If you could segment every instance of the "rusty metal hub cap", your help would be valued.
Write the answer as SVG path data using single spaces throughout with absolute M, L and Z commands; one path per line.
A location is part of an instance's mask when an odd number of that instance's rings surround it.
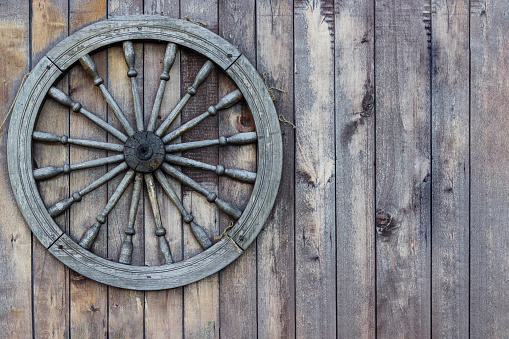
M 124 149 L 125 160 L 129 167 L 137 172 L 144 173 L 151 173 L 158 169 L 164 160 L 165 153 L 164 144 L 160 137 L 151 132 L 138 132 L 129 137 L 125 144 Z

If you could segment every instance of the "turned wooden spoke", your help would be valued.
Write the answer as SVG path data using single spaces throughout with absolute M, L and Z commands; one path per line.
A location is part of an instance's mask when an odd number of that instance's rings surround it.
M 155 233 L 158 238 L 158 242 L 161 260 L 161 264 L 169 264 L 173 262 L 168 242 L 165 237 L 166 231 L 162 224 L 157 198 L 155 188 L 154 176 L 150 173 L 144 175 L 145 182 L 147 187 L 149 198 L 154 216 L 156 227 Z
M 135 68 L 135 53 L 133 43 L 130 41 L 125 41 L 123 44 L 124 55 L 126 63 L 129 68 L 127 75 L 130 78 L 131 82 L 132 93 L 134 105 L 134 109 L 137 129 L 139 131 L 144 131 L 143 114 L 142 107 L 136 78 L 138 74 Z
M 135 229 L 134 226 L 136 219 L 142 189 L 143 177 L 142 173 L 137 173 L 135 179 L 132 198 L 130 206 L 129 213 L 128 225 L 125 231 L 126 236 L 124 241 L 121 247 L 119 261 L 121 263 L 130 265 L 132 263 L 133 243 L 132 239 L 135 233 Z
M 156 122 L 158 116 L 160 111 L 161 105 L 163 98 L 166 85 L 167 82 L 170 78 L 169 72 L 174 63 L 176 57 L 177 47 L 174 43 L 168 43 L 163 61 L 163 71 L 160 77 L 161 81 L 154 102 L 153 107 L 150 118 L 147 128 L 148 131 L 152 132 L 155 130 Z
M 35 180 L 46 180 L 54 177 L 58 175 L 63 173 L 68 174 L 73 171 L 77 170 L 81 170 L 90 168 L 119 162 L 124 160 L 124 154 L 120 154 L 113 156 L 87 161 L 80 163 L 55 167 L 55 166 L 40 168 L 33 171 L 33 175 Z
M 135 133 L 134 129 L 133 129 L 122 111 L 111 95 L 108 90 L 104 85 L 104 80 L 99 76 L 97 68 L 95 64 L 88 54 L 87 54 L 79 59 L 83 67 L 89 76 L 91 76 L 94 80 L 94 85 L 99 87 L 107 103 L 129 136 Z
M 129 170 L 124 177 L 108 201 L 107 204 L 103 210 L 102 213 L 97 216 L 96 221 L 83 235 L 79 243 L 79 245 L 86 249 L 90 249 L 96 238 L 99 232 L 100 228 L 106 221 L 107 216 L 115 206 L 119 200 L 121 196 L 125 191 L 132 180 L 135 174 L 134 170 Z
M 198 73 L 192 85 L 187 89 L 187 93 L 185 95 L 170 113 L 157 130 L 155 134 L 159 136 L 163 135 L 168 128 L 175 119 L 186 105 L 190 98 L 196 94 L 197 90 L 205 81 L 211 73 L 214 68 L 214 64 L 209 60 L 207 60 Z
M 219 209 L 233 218 L 233 219 L 238 220 L 242 214 L 242 211 L 230 203 L 218 198 L 216 194 L 212 193 L 207 190 L 201 185 L 183 173 L 179 171 L 172 166 L 166 163 L 162 163 L 161 167 L 164 171 L 182 183 L 186 185 L 205 197 L 210 202 L 215 204 Z
M 59 142 L 64 145 L 68 144 L 72 144 L 80 146 L 119 152 L 123 152 L 125 146 L 118 144 L 111 143 L 89 140 L 69 138 L 68 136 L 59 136 L 55 134 L 47 132 L 43 132 L 35 131 L 32 136 L 33 140 L 50 143 L 55 143 Z
M 96 115 L 84 109 L 80 103 L 73 101 L 73 99 L 65 93 L 57 88 L 52 86 L 48 92 L 49 96 L 61 104 L 70 108 L 73 112 L 81 114 L 106 131 L 124 143 L 127 139 L 127 136 L 123 133 L 100 118 Z
M 254 183 L 256 179 L 256 173 L 241 169 L 228 169 L 221 165 L 212 165 L 191 159 L 170 154 L 165 155 L 165 160 L 171 164 L 189 167 L 192 167 L 214 172 L 220 176 L 225 175 L 229 177 L 238 181 L 249 183 Z
M 245 132 L 236 134 L 230 137 L 226 137 L 222 136 L 217 139 L 196 141 L 185 143 L 165 145 L 165 150 L 170 153 L 206 147 L 217 145 L 223 146 L 228 145 L 241 145 L 253 143 L 257 141 L 257 137 L 256 132 Z
M 164 136 L 163 141 L 165 144 L 176 138 L 185 132 L 188 131 L 197 125 L 210 116 L 214 116 L 220 111 L 228 108 L 232 106 L 241 100 L 243 96 L 240 90 L 235 90 L 222 97 L 215 106 L 210 106 L 207 111 L 196 117 Z
M 55 217 L 63 213 L 70 208 L 73 203 L 81 201 L 82 197 L 96 189 L 115 177 L 123 171 L 127 170 L 128 166 L 124 161 L 123 163 L 119 165 L 105 174 L 85 188 L 80 191 L 73 193 L 71 197 L 60 201 L 55 204 L 48 209 L 48 213 L 53 217 Z
M 201 226 L 197 225 L 194 221 L 194 217 L 189 213 L 187 211 L 180 200 L 175 192 L 170 185 L 163 173 L 159 169 L 155 171 L 155 175 L 157 179 L 173 203 L 177 208 L 182 215 L 184 222 L 190 225 L 191 230 L 195 238 L 204 250 L 212 246 L 212 243 L 207 235 Z

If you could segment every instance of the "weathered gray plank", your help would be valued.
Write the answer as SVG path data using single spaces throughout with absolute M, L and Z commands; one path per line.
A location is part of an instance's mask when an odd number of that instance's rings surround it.
M 507 39 L 509 4 L 503 1 L 484 2 L 472 0 L 470 13 L 471 83 L 471 195 L 470 284 L 470 334 L 471 338 L 482 337 L 505 337 L 509 331 L 509 292 L 505 285 L 509 277 L 509 255 L 507 248 L 509 237 L 507 232 L 509 207 L 507 203 L 507 194 L 509 190 L 509 182 L 506 170 L 509 158 L 509 147 L 507 147 L 508 119 L 505 106 L 509 85 L 507 81 L 507 57 L 509 50 Z
M 257 259 L 258 303 L 257 317 L 258 321 L 258 337 L 263 338 L 291 338 L 295 337 L 294 232 L 294 184 L 295 150 L 294 146 L 295 134 L 293 128 L 283 126 L 283 172 L 279 192 L 273 211 L 257 241 Z M 270 85 L 286 90 L 284 94 L 276 93 L 277 99 L 274 103 L 277 111 L 293 122 L 293 63 L 293 1 L 281 1 L 276 4 L 265 0 L 256 2 L 257 60 L 257 67 L 261 73 L 266 72 Z
M 147 338 L 183 338 L 183 288 L 179 287 L 175 289 L 159 291 L 145 291 L 145 334 Z M 162 62 L 166 48 L 166 44 L 145 43 L 144 54 L 145 73 L 144 84 L 145 121 L 148 123 L 159 84 L 162 71 Z M 183 256 L 182 243 L 182 223 L 180 214 L 174 205 L 166 198 L 163 190 L 158 185 L 157 194 L 162 197 L 159 204 L 163 225 L 167 225 L 167 236 L 174 261 L 181 261 Z M 170 71 L 170 79 L 167 83 L 156 127 L 158 127 L 162 121 L 170 112 L 180 99 L 180 51 L 178 51 L 174 64 Z M 155 228 L 152 215 L 148 213 L 145 216 L 145 262 L 149 265 L 157 265 L 158 257 L 156 240 L 153 232 Z M 145 14 L 162 15 L 176 18 L 179 14 L 179 1 L 145 0 L 144 8 Z M 172 181 L 173 187 L 179 196 L 181 191 L 179 182 Z M 172 124 L 176 126 L 180 124 L 180 117 Z M 148 207 L 148 198 L 145 203 Z
M 84 337 L 105 338 L 107 334 L 107 286 L 88 279 L 75 272 L 71 271 L 70 278 L 70 337 Z M 90 194 L 82 201 L 71 208 L 70 217 L 70 235 L 77 242 L 85 230 L 94 223 L 97 216 L 105 205 L 107 200 L 107 191 L 105 185 Z M 85 107 L 99 115 L 102 119 L 106 120 L 106 104 L 98 88 L 94 86 L 91 78 L 78 65 L 70 73 L 70 92 L 73 98 L 81 103 Z M 102 0 L 85 1 L 79 0 L 73 0 L 69 2 L 70 22 L 70 32 L 73 33 L 89 23 L 97 20 L 106 18 L 106 2 Z M 70 135 L 95 140 L 106 141 L 106 133 L 83 117 L 71 114 L 70 123 L 71 128 Z M 70 187 L 72 192 L 85 186 L 106 172 L 105 166 L 81 172 L 71 173 Z M 71 147 L 70 154 L 70 163 L 107 156 L 107 152 L 76 147 Z M 102 228 L 92 249 L 97 254 L 105 257 L 107 253 L 107 227 Z M 106 70 L 107 57 L 106 53 L 99 53 L 94 59 L 101 74 L 105 74 Z
M 46 248 L 34 239 L 33 244 L 33 281 L 34 333 L 35 337 L 54 338 L 68 337 L 69 333 L 69 270 L 48 252 Z M 33 3 L 32 10 L 32 68 L 47 51 L 68 34 L 68 1 L 59 1 Z M 47 131 L 63 135 L 69 135 L 69 109 L 50 99 L 46 103 L 40 114 L 36 130 Z M 44 146 L 39 143 L 33 150 L 34 158 L 39 168 L 54 165 L 60 166 L 69 162 L 67 147 L 61 145 L 57 147 Z M 43 199 L 49 205 L 68 197 L 69 183 L 69 178 L 66 174 L 40 184 L 40 192 Z M 64 231 L 68 230 L 70 220 L 64 215 L 56 219 Z M 59 87 L 67 92 L 68 86 L 67 78 L 63 78 Z
M 469 334 L 469 176 L 469 1 L 456 1 L 452 3 L 445 1 L 434 1 L 431 21 L 433 35 L 432 46 L 433 55 L 432 92 L 432 150 L 433 154 L 432 171 L 433 240 L 432 257 L 432 337 L 467 338 Z
M 245 319 L 256 319 L 257 315 L 256 264 L 256 248 L 255 243 L 235 261 L 220 272 L 220 302 L 221 336 L 225 338 L 233 337 L 240 338 L 253 338 L 257 336 L 257 323 L 253 321 L 245 321 Z M 255 0 L 240 0 L 238 1 L 219 1 L 219 34 L 232 44 L 256 66 Z M 228 136 L 241 132 L 250 132 L 255 130 L 254 122 L 247 104 L 243 101 L 228 109 L 220 112 L 218 130 L 220 135 Z M 255 144 L 240 146 L 222 147 L 219 152 L 219 163 L 227 168 L 240 168 L 256 172 L 256 161 L 257 153 Z M 244 210 L 254 185 L 239 182 L 222 176 L 219 180 L 219 197 Z M 219 98 L 236 89 L 229 78 L 222 74 L 219 78 Z M 220 212 L 219 225 L 219 231 L 223 232 L 233 219 Z
M 375 149 L 374 130 L 374 24 L 373 1 L 372 0 L 336 2 L 335 88 L 336 126 L 336 180 L 337 280 L 337 329 L 339 338 L 375 338 L 375 261 L 374 194 L 374 153 Z
M 2 212 L 0 218 L 0 273 L 2 277 L 0 281 L 0 326 L 1 333 L 13 337 L 32 337 L 31 277 L 32 273 L 31 260 L 31 233 L 18 209 L 10 186 L 7 165 L 7 129 L 9 121 L 7 120 L 0 131 L 0 175 L 3 179 L 0 184 L 0 196 L 2 196 Z M 29 1 L 2 3 L 0 14 L 0 27 L 3 37 L 0 41 L 0 75 L 3 79 L 0 85 L 0 121 L 4 121 L 25 73 L 29 71 L 30 64 L 29 45 L 29 17 L 25 14 L 29 13 Z
M 296 141 L 295 188 L 295 227 L 296 333 L 297 337 L 331 338 L 336 336 L 336 293 L 335 220 L 334 107 L 334 25 L 333 1 L 295 1 L 294 6 L 294 65 L 295 71 L 294 82 Z
M 218 274 L 214 274 L 198 282 L 184 287 L 184 337 L 219 337 L 219 283 Z M 192 212 L 197 223 L 202 226 L 211 238 L 219 233 L 218 216 L 217 208 L 200 195 L 183 186 L 183 198 L 186 208 Z M 209 106 L 218 100 L 217 71 L 213 71 L 206 82 L 200 87 L 181 114 L 183 123 L 206 111 Z M 218 5 L 217 0 L 192 0 L 181 3 L 181 17 L 188 16 L 192 19 L 203 21 L 212 32 L 217 33 L 218 29 Z M 189 52 L 183 52 L 181 60 L 181 73 L 182 95 L 192 83 L 197 73 L 204 63 L 205 59 Z M 182 136 L 182 142 L 218 137 L 218 130 L 217 117 L 210 117 L 197 127 Z M 216 174 L 194 169 L 184 169 L 184 172 L 200 183 L 211 192 L 217 192 L 218 180 Z M 184 152 L 183 156 L 208 163 L 217 163 L 218 154 L 217 147 L 210 149 Z M 194 255 L 202 250 L 186 226 L 183 230 L 184 258 Z
M 429 26 L 430 12 L 429 4 L 416 1 L 376 1 L 375 18 L 376 133 L 376 225 L 382 232 L 377 237 L 377 336 L 382 337 L 430 337 L 430 331 L 430 184 L 430 71 L 429 41 L 431 34 Z
M 136 338 L 143 337 L 144 309 L 144 292 L 121 289 L 109 286 L 108 304 L 109 308 L 108 317 L 108 333 L 110 338 Z M 125 115 L 132 127 L 136 130 L 133 94 L 131 88 L 131 81 L 127 74 L 128 68 L 126 63 L 122 44 L 108 49 L 108 88 Z M 109 216 L 108 221 L 108 257 L 115 261 L 119 258 L 121 246 L 124 240 L 126 223 L 128 219 L 132 190 L 128 189 Z M 141 14 L 143 7 L 143 0 L 132 0 L 126 1 L 114 0 L 108 2 L 108 17 Z M 144 72 L 143 51 L 143 44 L 134 43 L 135 67 L 138 73 L 136 80 L 139 90 L 139 98 L 143 99 L 143 76 Z M 133 248 L 132 265 L 144 265 L 144 236 L 133 237 Z M 142 229 L 144 212 L 143 205 L 138 209 L 137 220 L 134 227 L 138 230 Z M 123 176 L 120 176 L 108 184 L 108 195 L 112 194 Z M 109 110 L 109 121 L 115 120 L 113 113 Z M 120 125 L 115 126 L 122 130 Z

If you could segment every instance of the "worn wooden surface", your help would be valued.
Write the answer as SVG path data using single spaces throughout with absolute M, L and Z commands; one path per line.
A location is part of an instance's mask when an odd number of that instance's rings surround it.
M 294 338 L 425 338 L 506 337 L 509 331 L 507 282 L 509 278 L 507 251 L 508 134 L 509 124 L 505 107 L 509 96 L 507 18 L 509 6 L 505 1 L 390 1 L 386 0 L 204 1 L 21 0 L 0 2 L 0 94 L 1 120 L 5 117 L 24 75 L 56 43 L 85 25 L 107 17 L 142 13 L 203 20 L 209 28 L 236 46 L 268 79 L 269 84 L 286 91 L 275 93 L 277 110 L 298 127 L 283 126 L 283 176 L 276 206 L 257 241 L 237 260 L 220 273 L 186 287 L 162 291 L 132 292 L 102 285 L 71 271 L 51 256 L 30 232 L 15 204 L 7 175 L 6 124 L 0 131 L 0 207 L 0 330 L 6 337 L 75 338 L 132 337 L 161 338 Z M 39 128 L 107 141 L 105 132 L 86 120 L 49 101 L 43 107 Z M 132 119 L 131 92 L 121 49 L 98 53 L 93 58 L 110 89 Z M 115 188 L 116 182 L 98 189 L 56 221 L 77 240 L 98 214 Z M 158 85 L 164 46 L 150 43 L 134 44 L 140 58 L 138 62 L 146 122 Z M 57 85 L 103 118 L 117 124 L 91 79 L 78 67 Z M 179 52 L 162 107 L 166 114 L 180 98 L 205 59 Z M 168 230 L 173 257 L 180 259 L 195 252 L 198 246 L 172 204 L 160 204 L 163 222 L 181 225 Z M 105 167 L 61 176 L 40 186 L 46 201 L 56 201 L 105 173 Z M 175 185 L 190 210 L 213 237 L 228 225 L 228 217 L 205 208 L 204 198 Z M 92 249 L 104 256 L 117 256 L 123 233 L 119 221 L 130 203 L 121 201 Z M 77 162 L 108 155 L 105 151 L 45 146 L 35 148 L 37 166 L 53 165 L 52 160 Z M 252 120 L 240 105 L 224 112 L 205 129 L 208 136 L 251 130 Z M 218 150 L 196 153 L 196 159 L 253 169 L 252 148 L 239 152 Z M 191 169 L 189 174 L 220 195 L 237 195 L 241 204 L 249 187 Z M 232 88 L 225 76 L 215 72 L 197 94 L 212 102 Z M 139 242 L 152 245 L 135 254 L 134 261 L 151 265 L 158 261 L 154 238 L 148 235 Z M 150 206 L 145 198 L 145 213 L 138 216 L 138 228 L 154 229 Z M 205 110 L 209 105 L 197 100 L 189 106 Z M 201 112 L 185 111 L 183 121 Z M 59 122 L 46 126 L 42 116 Z

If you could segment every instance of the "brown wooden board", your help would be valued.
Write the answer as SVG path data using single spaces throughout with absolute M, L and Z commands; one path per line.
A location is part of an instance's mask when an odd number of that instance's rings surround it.
M 13 102 L 24 75 L 30 70 L 30 27 L 28 14 L 29 10 L 29 2 L 25 1 L 21 3 L 14 2 L 2 3 L 0 14 L 0 30 L 4 36 L 0 41 L 0 49 L 2 53 L 2 60 L 0 64 L 0 75 L 3 80 L 0 84 L 0 118 L 2 122 L 8 118 L 0 130 L 0 176 L 2 180 L 0 184 L 1 207 L 0 220 L 0 254 L 1 260 L 0 273 L 2 277 L 0 284 L 1 295 L 0 302 L 0 332 L 8 336 L 31 337 L 33 332 L 32 315 L 32 290 L 31 286 L 32 270 L 31 261 L 32 236 L 16 204 L 9 181 L 7 165 L 7 129 L 9 121 L 7 114 Z
M 509 149 L 507 145 L 509 126 L 505 106 L 509 87 L 507 81 L 507 56 L 509 52 L 506 35 L 508 24 L 506 17 L 509 6 L 507 2 L 489 2 L 471 1 L 470 19 L 471 57 L 471 195 L 470 287 L 470 338 L 483 337 L 505 337 L 509 331 L 509 295 L 506 284 L 509 274 L 507 243 L 509 239 L 507 232 L 509 205 L 506 200 L 509 186 L 507 167 L 509 158 Z
M 34 238 L 32 251 L 33 257 L 38 259 L 33 261 L 33 325 L 35 337 L 54 338 L 60 338 L 69 336 L 69 269 L 57 260 Z M 59 41 L 68 35 L 68 1 L 37 2 L 32 2 L 32 67 L 36 65 L 44 54 Z M 40 131 L 48 131 L 62 135 L 69 135 L 69 109 L 49 98 L 41 111 L 36 129 Z M 50 166 L 60 166 L 69 162 L 69 151 L 67 147 L 34 143 L 34 160 L 39 168 Z M 69 175 L 63 175 L 47 181 L 40 182 L 40 190 L 43 200 L 52 204 L 69 196 Z M 59 216 L 57 220 L 63 231 L 69 230 L 69 219 L 67 215 Z M 68 78 L 63 78 L 58 87 L 68 93 Z
M 382 1 L 375 3 L 375 91 L 376 113 L 376 226 L 379 230 L 376 243 L 377 337 L 430 337 L 430 271 L 431 229 L 430 210 L 431 204 L 430 103 L 430 11 L 429 4 L 421 1 L 396 1 L 390 3 Z
M 111 338 L 138 338 L 144 336 L 144 291 L 132 291 L 113 287 L 109 287 L 108 310 L 108 333 Z M 122 109 L 132 126 L 136 128 L 131 80 L 127 75 L 128 68 L 124 56 L 124 52 L 121 43 L 112 48 L 108 49 L 108 88 L 118 104 Z M 133 183 L 128 189 L 128 194 L 124 194 L 108 217 L 108 257 L 112 260 L 118 260 L 121 247 L 125 237 L 125 231 L 131 200 Z M 143 0 L 111 1 L 108 4 L 108 17 L 142 14 Z M 143 44 L 137 42 L 134 46 L 135 58 L 135 66 L 138 73 L 137 80 L 139 91 L 139 99 L 143 99 L 144 61 Z M 144 236 L 133 237 L 133 246 L 132 265 L 144 265 Z M 143 218 L 144 214 L 143 205 L 138 210 L 135 229 L 143 230 Z M 108 192 L 110 197 L 122 178 L 123 174 L 108 183 Z M 109 122 L 115 119 L 110 111 L 109 116 Z M 115 168 L 116 164 L 109 165 L 109 169 Z M 121 130 L 122 126 L 115 126 Z M 113 137 L 109 136 L 110 142 Z
M 257 304 L 258 334 L 259 338 L 295 338 L 295 292 L 294 269 L 295 264 L 294 253 L 294 232 L 295 220 L 294 216 L 295 198 L 294 184 L 295 132 L 293 127 L 282 125 L 283 149 L 283 172 L 281 180 L 281 185 L 274 209 L 257 241 Z M 260 73 L 266 73 L 269 85 L 282 89 L 284 93 L 274 91 L 276 99 L 275 104 L 277 112 L 284 115 L 290 121 L 294 122 L 293 109 L 294 98 L 293 93 L 294 65 L 292 64 L 294 39 L 293 24 L 293 1 L 281 1 L 277 3 L 257 0 L 256 5 L 256 40 L 257 46 L 256 53 L 257 67 Z
M 183 287 L 169 290 L 151 291 L 145 291 L 145 334 L 147 338 L 183 338 Z M 144 108 L 146 123 L 148 123 L 160 81 L 159 77 L 163 71 L 161 63 L 163 59 L 166 48 L 165 44 L 145 43 L 144 52 Z M 167 225 L 168 239 L 174 260 L 179 261 L 183 259 L 183 253 L 182 234 L 184 225 L 181 216 L 176 208 L 169 200 L 162 198 L 159 204 L 163 225 Z M 167 83 L 157 123 L 157 127 L 180 100 L 181 87 L 180 68 L 180 51 L 177 51 L 177 57 L 170 71 L 170 79 Z M 153 15 L 161 15 L 178 18 L 180 9 L 179 1 L 145 0 L 143 13 Z M 152 232 L 145 232 L 145 263 L 149 265 L 156 265 L 159 259 L 156 238 Z M 148 209 L 145 218 L 145 230 L 155 230 L 152 213 Z M 172 181 L 174 190 L 180 195 L 181 189 L 180 183 Z M 177 118 L 170 129 L 180 125 L 180 118 Z M 159 187 L 157 191 L 158 196 L 165 196 L 164 191 Z M 145 198 L 145 206 L 149 206 L 148 198 Z
M 336 336 L 336 299 L 335 218 L 334 105 L 334 24 L 333 1 L 295 1 L 294 6 L 294 82 L 296 139 L 295 172 L 295 243 L 296 337 L 307 337 L 330 338 Z
M 70 278 L 70 337 L 83 337 L 106 338 L 108 329 L 108 296 L 107 286 L 88 279 L 78 273 L 71 271 Z M 100 116 L 101 118 L 106 119 L 107 108 L 101 93 L 93 84 L 92 80 L 79 65 L 70 73 L 70 93 L 74 100 L 81 102 L 84 107 Z M 107 191 L 105 185 L 88 196 L 70 211 L 70 236 L 78 240 L 86 229 L 95 222 L 95 218 L 101 211 L 107 200 Z M 92 22 L 102 19 L 106 19 L 107 7 L 105 1 L 97 0 L 90 1 L 72 0 L 69 5 L 70 19 L 70 33 L 73 33 Z M 70 135 L 98 140 L 107 141 L 106 133 L 83 117 L 70 114 Z M 71 193 L 84 187 L 107 171 L 104 165 L 85 172 L 71 173 L 70 189 Z M 71 163 L 107 156 L 107 152 L 76 147 L 71 147 L 70 158 Z M 107 230 L 105 226 L 101 231 L 92 250 L 101 255 L 107 255 Z M 107 53 L 100 53 L 93 58 L 100 72 L 106 76 L 107 62 Z
M 432 25 L 433 69 L 431 81 L 432 91 L 432 138 L 433 142 L 432 183 L 432 204 L 433 208 L 432 231 L 433 246 L 432 251 L 432 337 L 469 337 L 469 111 L 469 1 L 456 1 L 452 4 L 445 1 L 435 1 L 431 19 Z
M 38 241 L 34 241 L 33 256 L 41 259 L 33 262 L 34 275 L 37 279 L 33 279 L 34 291 L 34 327 L 36 336 L 64 336 L 67 332 L 68 284 L 66 274 L 67 269 L 59 264 L 55 260 Z M 36 65 L 47 51 L 68 34 L 68 26 L 67 19 L 68 13 L 67 2 L 60 1 L 32 3 L 32 68 Z M 40 115 L 36 130 L 53 131 L 59 134 L 69 134 L 69 110 L 55 102 L 48 99 Z M 40 148 L 34 150 L 34 161 L 41 167 L 68 163 L 68 150 L 64 147 L 46 147 L 39 143 L 33 146 Z M 55 202 L 67 196 L 69 185 L 67 176 L 62 176 L 40 184 L 44 201 Z M 64 232 L 68 227 L 68 219 L 63 215 L 57 220 Z M 65 77 L 57 87 L 67 91 L 68 83 Z M 45 317 L 54 311 L 52 316 Z M 42 310 L 46 313 L 44 317 Z
M 204 337 L 219 338 L 219 274 L 214 274 L 202 280 L 184 287 L 184 337 Z M 210 238 L 219 235 L 219 212 L 215 206 L 207 202 L 205 198 L 183 186 L 182 188 L 184 205 L 193 215 L 198 224 L 202 226 Z M 218 100 L 218 77 L 217 70 L 214 70 L 205 83 L 199 87 L 197 93 L 190 101 L 182 112 L 181 117 L 183 123 L 204 112 Z M 192 20 L 198 20 L 206 23 L 206 28 L 215 33 L 218 33 L 218 0 L 192 0 L 180 3 L 181 17 L 187 16 Z M 196 75 L 206 60 L 202 57 L 188 51 L 182 51 L 181 56 L 181 90 L 182 96 L 192 83 Z M 210 117 L 194 129 L 182 136 L 182 142 L 203 139 L 214 139 L 218 137 L 218 121 L 217 117 Z M 215 173 L 187 168 L 183 171 L 212 192 L 218 192 L 218 179 Z M 217 164 L 218 158 L 218 149 L 216 145 L 215 147 L 184 152 L 184 156 L 210 164 Z M 183 227 L 184 258 L 191 256 L 202 250 L 190 232 L 188 227 Z
M 344 1 L 336 4 L 335 58 L 336 160 L 336 198 L 337 308 L 337 329 L 339 337 L 360 338 L 375 338 L 375 269 L 374 184 L 375 137 L 374 90 L 374 1 Z
M 257 323 L 253 321 L 245 321 L 245 319 L 256 319 L 257 308 L 256 247 L 254 243 L 236 261 L 220 272 L 220 328 L 222 337 L 252 338 L 257 336 Z M 255 1 L 250 0 L 242 1 L 219 1 L 219 34 L 236 47 L 252 64 L 256 66 L 255 17 Z M 220 136 L 229 136 L 238 133 L 255 131 L 254 121 L 246 104 L 242 102 L 230 108 L 219 113 L 218 131 Z M 249 145 L 224 147 L 220 149 L 218 163 L 226 168 L 238 168 L 256 172 L 256 144 Z M 253 184 L 243 183 L 222 175 L 219 179 L 219 196 L 231 202 L 242 210 L 245 209 L 253 188 Z M 236 89 L 236 88 L 226 76 L 222 74 L 219 78 L 219 98 Z M 234 220 L 222 213 L 219 216 L 219 229 L 221 233 Z

